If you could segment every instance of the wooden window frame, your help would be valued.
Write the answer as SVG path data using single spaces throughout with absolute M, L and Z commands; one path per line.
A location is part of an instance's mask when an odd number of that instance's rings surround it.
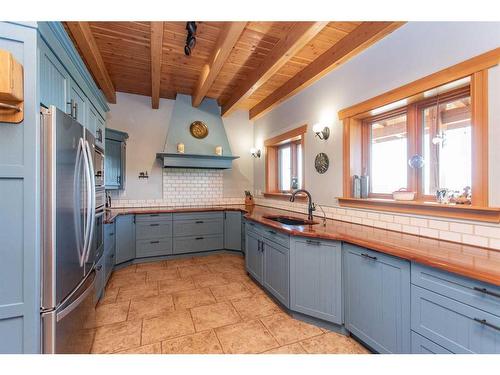
M 437 72 L 358 104 L 339 111 L 339 118 L 343 123 L 343 196 L 338 198 L 341 205 L 353 207 L 397 211 L 411 213 L 448 217 L 488 221 L 489 222 L 500 222 L 500 209 L 488 207 L 488 69 L 500 63 L 500 47 L 492 50 L 450 67 Z M 458 80 L 470 76 L 471 117 L 472 129 L 472 186 L 473 190 L 472 205 L 467 206 L 459 205 L 440 205 L 430 202 L 425 202 L 426 196 L 416 197 L 421 201 L 403 202 L 395 202 L 389 199 L 352 199 L 352 175 L 362 175 L 363 161 L 362 147 L 363 131 L 363 119 L 374 115 L 380 108 L 404 101 L 403 105 L 416 107 L 408 112 L 408 123 L 417 124 L 417 119 L 410 117 L 418 115 L 416 108 L 418 102 L 424 103 L 424 92 Z M 417 143 L 421 141 L 416 134 L 408 136 L 418 141 L 409 143 L 408 154 L 411 155 L 422 146 Z M 420 183 L 416 171 L 412 170 L 409 176 L 410 183 L 409 189 Z M 418 131 L 410 127 L 409 132 Z
M 292 160 L 292 172 L 297 171 L 296 158 L 296 145 L 300 143 L 302 150 L 302 177 L 301 186 L 305 189 L 305 135 L 307 131 L 307 124 L 304 125 L 269 139 L 264 142 L 265 151 L 266 179 L 266 189 L 263 196 L 279 198 L 288 198 L 291 196 L 291 192 L 284 192 L 279 190 L 279 159 L 278 152 L 280 147 L 287 144 L 291 144 Z

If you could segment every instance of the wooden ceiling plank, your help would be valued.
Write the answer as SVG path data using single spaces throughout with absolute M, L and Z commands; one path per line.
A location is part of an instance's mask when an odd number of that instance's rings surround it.
M 160 89 L 161 67 L 162 59 L 163 31 L 164 27 L 164 23 L 160 21 L 151 22 L 150 51 L 151 49 L 151 85 L 152 91 L 151 95 L 152 101 L 152 109 L 159 109 Z
M 297 74 L 286 82 L 280 87 L 269 95 L 250 110 L 250 119 L 254 119 L 263 115 L 300 90 L 306 87 L 349 59 L 401 26 L 404 22 L 363 22 L 363 23 L 322 54 Z
M 234 46 L 240 37 L 246 25 L 246 22 L 228 22 L 220 32 L 219 38 L 217 40 L 215 47 L 209 60 L 203 68 L 192 96 L 192 105 L 195 107 L 199 106 L 206 94 L 207 94 L 226 60 L 230 54 Z
M 85 61 L 87 62 L 88 66 L 109 103 L 116 103 L 116 94 L 115 89 L 97 45 L 92 33 L 88 22 L 67 22 L 68 27 L 79 49 L 82 53 Z
M 253 71 L 245 81 L 222 107 L 222 116 L 229 115 L 242 101 L 246 99 L 266 82 L 300 50 L 310 42 L 329 22 L 298 22 L 293 24 L 287 34 L 278 42 L 258 68 Z

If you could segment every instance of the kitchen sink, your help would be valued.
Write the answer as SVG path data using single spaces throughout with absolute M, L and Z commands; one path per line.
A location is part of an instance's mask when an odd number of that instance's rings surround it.
M 288 216 L 281 216 L 269 215 L 263 217 L 267 219 L 278 222 L 282 224 L 289 225 L 293 225 L 297 226 L 304 225 L 314 225 L 319 223 L 312 221 L 309 220 L 296 217 Z

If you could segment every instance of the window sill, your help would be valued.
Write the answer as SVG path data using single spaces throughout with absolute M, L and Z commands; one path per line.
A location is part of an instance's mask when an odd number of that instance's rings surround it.
M 402 213 L 441 217 L 459 219 L 471 220 L 494 223 L 500 223 L 500 208 L 452 204 L 446 205 L 433 202 L 409 201 L 397 201 L 390 199 L 383 199 L 371 198 L 367 199 L 345 198 L 339 197 L 338 200 L 341 207 L 359 208 Z
M 263 196 L 267 198 L 289 200 L 292 195 L 292 193 L 272 192 L 262 192 Z M 307 195 L 300 193 L 296 195 L 295 199 L 300 201 L 305 200 L 307 199 Z

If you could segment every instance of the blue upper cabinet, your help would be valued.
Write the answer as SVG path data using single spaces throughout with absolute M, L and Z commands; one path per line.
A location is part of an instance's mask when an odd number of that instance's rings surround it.
M 41 104 L 47 107 L 50 105 L 54 105 L 59 109 L 65 112 L 69 111 L 68 110 L 69 95 L 68 92 L 70 84 L 70 78 L 69 74 L 43 40 L 39 39 L 39 69 L 40 91 L 40 98 Z
M 87 122 L 87 109 L 88 101 L 82 90 L 78 87 L 74 81 L 71 81 L 70 90 L 70 100 L 68 104 L 68 112 L 81 124 L 91 131 L 92 131 Z M 95 124 L 93 130 L 95 133 Z
M 410 321 L 410 262 L 349 244 L 344 244 L 344 269 L 343 273 L 345 281 L 345 320 L 346 328 L 353 334 L 379 353 L 410 353 L 411 348 Z

